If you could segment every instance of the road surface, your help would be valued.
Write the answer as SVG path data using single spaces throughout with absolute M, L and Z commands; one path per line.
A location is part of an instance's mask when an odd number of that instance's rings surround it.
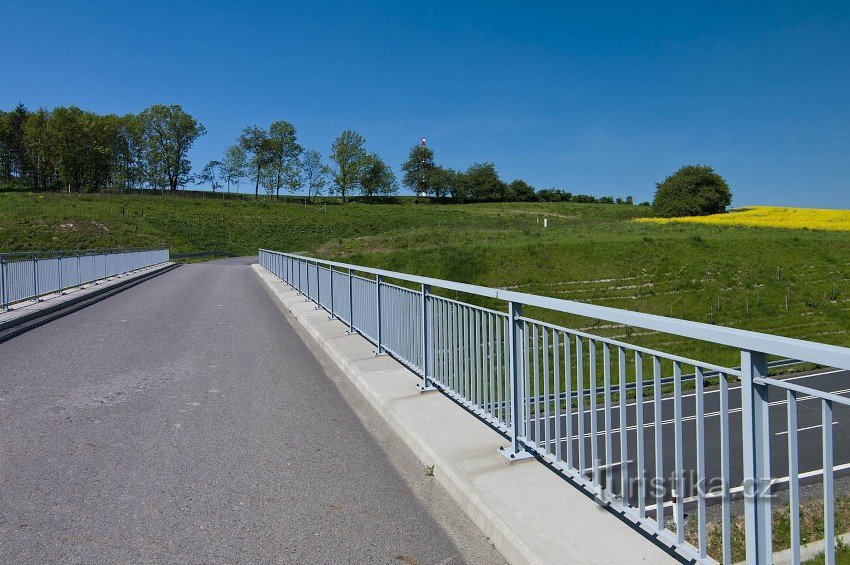
M 401 444 L 338 375 L 326 368 L 300 338 L 251 270 L 246 259 L 186 265 L 122 293 L 0 344 L 0 562 L 283 562 L 420 563 L 501 562 L 500 556 Z
M 612 427 L 611 456 L 607 461 L 605 449 L 603 397 L 600 393 L 596 411 L 587 406 L 581 414 L 573 407 L 572 430 L 573 465 L 577 467 L 579 447 L 578 418 L 584 418 L 585 471 L 589 478 L 592 474 L 592 457 L 591 414 L 596 414 L 598 430 L 597 441 L 597 456 L 600 461 L 600 477 L 603 483 L 610 481 L 617 495 L 621 493 L 621 472 L 625 466 L 630 483 L 629 497 L 632 504 L 637 505 L 637 485 L 634 481 L 638 474 L 636 410 L 638 406 L 634 399 L 629 399 L 625 409 L 627 446 L 626 458 L 621 456 L 620 441 L 620 412 L 618 402 L 614 399 L 611 410 Z M 810 483 L 822 480 L 822 427 L 820 399 L 800 394 L 798 398 L 798 463 L 801 482 Z M 721 482 L 721 419 L 719 390 L 715 385 L 704 392 L 705 452 L 706 471 L 703 492 L 719 494 Z M 770 386 L 769 393 L 771 475 L 780 489 L 787 487 L 788 461 L 787 401 L 785 391 Z M 682 394 L 682 455 L 685 499 L 697 495 L 696 395 L 691 389 Z M 741 411 L 741 389 L 739 384 L 730 384 L 729 389 L 729 447 L 730 489 L 738 489 L 743 479 Z M 674 485 L 672 479 L 675 468 L 675 433 L 674 403 L 671 394 L 661 399 L 662 454 L 665 500 L 669 502 Z M 850 409 L 836 404 L 833 408 L 833 447 L 835 477 L 850 473 Z M 825 369 L 807 374 L 782 376 L 798 385 L 847 397 L 850 393 L 850 371 Z M 644 468 L 646 478 L 655 477 L 655 413 L 651 387 L 644 392 L 643 411 Z M 544 418 L 539 418 L 540 425 L 532 428 L 532 437 L 546 438 Z M 645 488 L 647 504 L 654 503 L 654 487 L 647 481 Z M 550 414 L 550 438 L 554 438 L 555 416 Z M 566 416 L 561 416 L 561 431 L 566 435 Z M 562 456 L 566 458 L 566 439 L 561 444 Z M 709 503 L 719 503 L 721 498 L 709 496 Z

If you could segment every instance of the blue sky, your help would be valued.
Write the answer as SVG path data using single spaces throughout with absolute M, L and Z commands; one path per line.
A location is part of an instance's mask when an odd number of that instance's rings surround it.
M 127 114 L 154 103 L 178 103 L 206 124 L 208 131 L 190 154 L 196 168 L 219 156 L 245 125 L 285 119 L 296 125 L 302 145 L 328 153 L 333 138 L 343 129 L 356 129 L 397 171 L 409 148 L 425 135 L 441 164 L 461 169 L 477 161 L 493 161 L 504 179 L 523 178 L 539 188 L 556 186 L 574 192 L 651 199 L 655 183 L 685 163 L 712 164 L 732 185 L 735 205 L 776 204 L 850 208 L 850 3 L 659 3 L 353 2 L 349 3 L 225 2 L 52 3 L 4 2 L 0 35 L 0 107 L 9 108 L 21 101 L 31 108 L 74 104 L 96 112 Z

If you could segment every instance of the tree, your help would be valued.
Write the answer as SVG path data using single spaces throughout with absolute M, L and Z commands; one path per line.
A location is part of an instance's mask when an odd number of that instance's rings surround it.
M 344 130 L 332 145 L 331 160 L 336 168 L 331 170 L 335 191 L 342 196 L 343 202 L 347 201 L 348 194 L 355 188 L 361 177 L 366 154 L 364 147 L 365 139 L 352 130 Z
M 459 198 L 459 185 L 461 173 L 453 169 L 436 166 L 430 170 L 429 181 L 431 184 L 431 189 L 436 197 L 446 197 Z
M 235 183 L 238 192 L 239 181 L 245 176 L 245 169 L 247 161 L 247 157 L 244 149 L 239 145 L 233 145 L 226 149 L 222 158 L 221 165 L 221 176 L 227 186 L 228 193 L 230 193 L 231 184 Z
M 432 194 L 437 197 L 441 197 L 445 194 L 442 190 L 442 186 L 435 184 L 433 176 L 435 167 L 434 160 L 434 151 L 430 148 L 421 144 L 411 148 L 408 158 L 402 165 L 403 176 L 402 183 L 420 196 Z
M 177 191 L 179 187 L 185 185 L 190 178 L 191 166 L 187 156 L 196 139 L 206 133 L 205 127 L 189 114 L 184 111 L 180 105 L 154 105 L 142 111 L 141 117 L 145 124 L 146 137 L 149 148 L 149 159 L 155 159 L 156 163 L 150 163 L 166 176 L 170 191 Z
M 220 189 L 222 185 L 219 179 L 220 178 L 222 163 L 214 160 L 207 163 L 204 167 L 202 171 L 198 176 L 197 180 L 202 185 L 208 184 L 211 186 L 213 194 L 219 187 Z
M 508 185 L 508 196 L 511 201 L 534 201 L 536 198 L 535 189 L 525 181 L 517 178 Z
M 269 126 L 269 138 L 272 154 L 272 161 L 271 166 L 273 173 L 273 185 L 278 198 L 281 189 L 284 185 L 290 192 L 296 192 L 301 188 L 300 156 L 304 149 L 297 143 L 296 128 L 290 123 L 285 121 L 276 121 Z
M 493 163 L 477 163 L 472 165 L 458 177 L 458 193 L 462 199 L 472 201 L 503 201 L 507 199 L 507 186 L 500 179 Z
M 360 182 L 361 192 L 365 197 L 388 196 L 396 193 L 398 188 L 394 173 L 388 165 L 375 153 L 369 153 L 364 159 Z
M 269 165 L 274 157 L 272 145 L 267 132 L 255 125 L 244 128 L 242 134 L 239 139 L 240 145 L 246 153 L 250 155 L 250 159 L 248 165 L 253 171 L 255 182 L 255 197 L 258 197 L 260 183 L 263 178 L 266 169 Z
M 726 181 L 709 166 L 697 165 L 686 165 L 656 185 L 656 191 L 653 203 L 653 208 L 656 214 L 663 216 L 685 216 L 706 215 L 722 212 L 731 204 L 732 196 L 730 189 Z
M 307 200 L 309 201 L 313 195 L 319 195 L 325 187 L 327 183 L 327 176 L 330 172 L 328 167 L 322 163 L 322 158 L 320 153 L 315 150 L 308 150 L 304 152 L 301 164 L 301 170 L 303 174 L 303 183 L 307 189 Z

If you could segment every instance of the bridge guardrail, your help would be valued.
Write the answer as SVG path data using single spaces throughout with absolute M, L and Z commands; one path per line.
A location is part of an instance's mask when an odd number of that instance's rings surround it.
M 330 261 L 260 249 L 258 263 L 377 346 L 376 354 L 388 353 L 422 377 L 421 390 L 439 389 L 503 433 L 512 443 L 503 453 L 511 461 L 536 455 L 636 527 L 698 562 L 733 562 L 731 501 L 735 492 L 744 496 L 746 559 L 752 563 L 772 563 L 772 493 L 778 483 L 777 457 L 771 458 L 770 393 L 781 396 L 787 428 L 785 468 L 790 500 L 790 541 L 793 562 L 800 562 L 800 478 L 812 474 L 799 467 L 801 446 L 798 440 L 798 404 L 814 400 L 820 404 L 824 540 L 826 562 L 834 562 L 835 548 L 833 409 L 850 409 L 850 398 L 768 376 L 768 355 L 850 370 L 850 349 L 789 338 Z M 522 306 L 533 306 L 724 345 L 740 351 L 741 367 L 725 367 L 635 345 L 526 317 Z M 506 301 L 507 312 L 485 308 L 434 294 L 434 287 Z M 722 548 L 709 556 L 707 505 L 719 501 Z M 708 418 L 718 418 L 716 443 L 705 441 Z M 693 376 L 694 394 L 682 394 L 687 369 Z M 384 281 L 385 277 L 420 285 L 417 291 Z M 685 518 L 685 500 L 696 506 L 696 517 Z
M 71 288 L 169 261 L 169 249 L 108 249 L 108 250 L 33 252 L 0 253 L 0 307 L 4 312 L 16 303 L 31 300 L 41 301 L 45 295 L 63 292 Z

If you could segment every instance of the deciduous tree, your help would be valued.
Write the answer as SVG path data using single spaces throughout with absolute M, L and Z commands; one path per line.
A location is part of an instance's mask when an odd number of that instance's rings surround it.
M 154 105 L 142 111 L 141 117 L 145 125 L 146 138 L 149 146 L 149 158 L 157 160 L 155 167 L 163 173 L 166 178 L 171 191 L 177 191 L 179 187 L 185 185 L 190 178 L 191 166 L 187 156 L 196 139 L 206 133 L 205 127 L 189 114 L 184 111 L 180 105 Z
M 366 155 L 364 147 L 365 141 L 363 137 L 351 130 L 344 130 L 332 144 L 331 161 L 335 167 L 331 170 L 335 191 L 342 196 L 343 202 L 347 202 L 347 197 L 356 186 L 360 180 Z

